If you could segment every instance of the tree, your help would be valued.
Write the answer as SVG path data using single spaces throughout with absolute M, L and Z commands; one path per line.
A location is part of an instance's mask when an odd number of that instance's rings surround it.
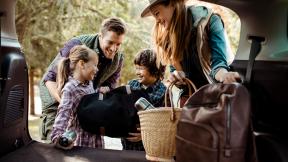
M 40 72 L 39 76 L 42 76 L 48 66 L 52 61 L 59 50 L 67 40 L 77 35 L 88 33 L 94 33 L 98 32 L 102 20 L 108 17 L 121 17 L 128 24 L 129 31 L 123 44 L 122 49 L 125 53 L 125 57 L 124 66 L 120 82 L 119 84 L 125 84 L 128 80 L 132 78 L 134 74 L 131 65 L 133 62 L 134 55 L 142 48 L 147 48 L 149 43 L 149 26 L 142 21 L 136 13 L 137 9 L 135 9 L 136 5 L 130 1 L 126 2 L 120 1 L 92 0 L 83 1 L 79 0 L 64 0 L 48 1 L 42 0 L 36 1 L 18 0 L 16 8 L 16 25 L 19 41 L 22 45 L 22 49 L 25 55 L 29 69 L 30 81 L 30 87 L 33 87 L 34 81 L 34 74 L 36 70 Z M 31 95 L 34 95 L 33 88 L 30 88 Z M 30 103 L 33 103 L 33 96 L 30 96 Z M 31 106 L 33 109 L 33 104 Z
M 34 108 L 34 74 L 36 69 L 38 68 L 42 69 L 47 66 L 47 65 L 50 60 L 50 56 L 55 55 L 57 47 L 60 43 L 61 39 L 61 35 L 57 35 L 56 31 L 62 27 L 57 22 L 52 20 L 53 17 L 58 14 L 54 3 L 53 2 L 33 1 L 32 2 L 26 1 L 17 1 L 16 12 L 17 10 L 16 19 L 16 24 L 19 42 L 22 44 L 22 49 L 26 57 L 27 62 L 29 70 L 30 104 L 30 113 L 33 114 L 35 113 Z M 50 19 L 52 21 L 46 21 Z
M 39 0 L 35 1 L 29 0 L 18 0 L 16 8 L 16 25 L 19 41 L 20 42 L 28 64 L 30 79 L 30 87 L 33 87 L 34 77 L 34 73 L 39 76 L 42 76 L 46 69 L 65 42 L 73 37 L 81 34 L 94 33 L 98 33 L 101 22 L 108 17 L 120 17 L 128 24 L 128 32 L 122 47 L 125 54 L 124 65 L 119 83 L 119 85 L 128 83 L 126 82 L 135 77 L 133 65 L 133 60 L 136 53 L 141 49 L 151 47 L 151 35 L 152 25 L 154 20 L 150 18 L 140 18 L 140 13 L 148 2 L 149 1 L 137 0 L 123 1 L 119 0 Z M 225 23 L 225 27 L 228 33 L 234 52 L 236 51 L 239 39 L 235 33 L 239 33 L 239 20 L 235 14 L 218 6 L 211 6 L 222 16 Z M 194 0 L 189 0 L 188 3 L 192 3 Z M 30 100 L 35 97 L 30 96 Z

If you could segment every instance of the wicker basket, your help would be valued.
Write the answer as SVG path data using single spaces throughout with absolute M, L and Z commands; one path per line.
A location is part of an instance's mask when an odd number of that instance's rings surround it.
M 175 142 L 176 128 L 179 117 L 182 110 L 181 108 L 174 108 L 176 120 L 172 121 L 170 120 L 171 112 L 171 108 L 167 108 L 163 107 L 163 108 L 154 109 L 143 111 L 138 112 L 140 120 L 141 132 L 142 140 L 146 153 L 146 159 L 154 161 L 171 161 L 171 160 L 175 154 L 176 149 Z
M 161 107 L 156 109 L 151 109 L 143 111 L 139 111 L 138 113 L 140 121 L 141 132 L 142 140 L 146 153 L 146 159 L 153 161 L 174 161 L 172 156 L 175 156 L 176 148 L 175 141 L 175 137 L 177 128 L 177 124 L 182 110 L 181 108 L 173 108 L 173 103 L 171 107 L 167 107 L 167 98 L 169 92 L 170 96 L 170 104 L 172 96 L 171 92 L 172 86 L 176 83 L 172 83 L 167 89 L 165 95 L 165 107 Z M 184 81 L 189 84 L 189 95 L 192 95 L 191 86 L 195 91 L 196 89 L 195 85 L 188 79 Z

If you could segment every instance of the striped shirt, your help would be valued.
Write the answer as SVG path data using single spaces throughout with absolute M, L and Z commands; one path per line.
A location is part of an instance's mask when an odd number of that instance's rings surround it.
M 71 77 L 69 77 L 69 81 L 67 82 L 62 90 L 62 93 L 61 100 L 53 127 L 51 135 L 51 138 L 52 142 L 56 142 L 57 139 L 66 131 L 70 130 L 74 130 L 75 131 L 77 135 L 76 139 L 74 143 L 74 146 L 90 147 L 95 148 L 101 148 L 104 146 L 104 142 L 101 136 L 96 135 L 85 131 L 80 127 L 79 121 L 76 115 L 76 109 L 81 99 L 84 95 L 90 94 L 95 92 L 94 88 L 93 90 L 93 85 L 91 80 L 88 84 L 83 84 Z

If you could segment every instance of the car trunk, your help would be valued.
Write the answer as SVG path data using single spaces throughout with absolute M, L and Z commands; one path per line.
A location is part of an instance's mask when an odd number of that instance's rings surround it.
M 240 73 L 244 79 L 248 79 L 247 74 L 250 65 L 251 70 L 251 77 L 249 81 L 244 80 L 244 83 L 248 89 L 251 95 L 251 99 L 253 115 L 252 117 L 259 162 L 266 162 L 277 161 L 281 162 L 288 161 L 288 157 L 287 122 L 287 114 L 288 102 L 287 98 L 288 86 L 288 50 L 287 41 L 288 19 L 287 14 L 288 2 L 287 0 L 241 1 L 242 0 L 235 1 L 221 0 L 216 3 L 232 9 L 237 13 L 241 21 L 241 31 L 239 44 L 235 59 L 231 65 L 231 69 Z
M 128 162 L 136 162 L 147 161 L 145 158 L 145 152 L 141 151 L 128 151 L 97 149 L 91 148 L 75 147 L 70 150 L 64 150 L 58 149 L 51 145 L 37 142 L 32 140 L 30 143 L 15 151 L 1 158 L 0 157 L 0 161 L 14 162 L 25 161 L 34 162 L 32 161 L 39 162 L 68 162 L 75 161 L 79 162 L 98 161 L 102 161 L 109 162 L 107 161 Z
M 287 15 L 288 1 L 286 0 L 222 0 L 208 0 L 232 9 L 238 14 L 242 23 L 240 39 L 239 45 L 235 59 L 230 67 L 244 76 L 246 75 L 251 47 L 252 38 L 263 38 L 253 66 L 251 81 L 247 85 L 252 97 L 253 118 L 259 162 L 269 162 L 274 161 L 281 162 L 288 161 L 288 154 L 287 126 L 288 120 L 287 115 L 288 101 L 287 97 L 288 89 L 288 62 L 287 29 L 288 20 Z M 145 161 L 145 152 L 81 148 L 77 147 L 67 151 L 56 149 L 51 145 L 37 142 L 32 140 L 28 131 L 28 79 L 27 68 L 24 55 L 21 53 L 15 30 L 14 15 L 15 0 L 0 0 L 1 30 L 0 69 L 0 146 L 0 161 L 89 161 Z

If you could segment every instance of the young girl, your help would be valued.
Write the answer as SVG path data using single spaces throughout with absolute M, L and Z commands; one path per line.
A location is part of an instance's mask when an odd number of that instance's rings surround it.
M 164 96 L 166 89 L 165 85 L 161 82 L 163 78 L 165 70 L 165 66 L 159 65 L 161 66 L 157 67 L 156 60 L 156 55 L 153 51 L 149 49 L 145 49 L 145 50 L 140 51 L 136 56 L 134 60 L 135 70 L 136 68 L 136 74 L 138 78 L 130 81 L 128 83 L 131 87 L 131 89 L 145 89 L 149 97 L 150 102 L 156 107 L 158 107 L 163 106 Z M 127 139 L 122 138 L 121 143 L 122 141 L 123 149 L 128 150 L 136 150 L 143 151 L 144 149 L 141 139 L 140 133 L 130 133 L 131 137 L 125 138 Z
M 103 146 L 103 139 L 100 137 L 102 136 L 94 135 L 84 131 L 80 126 L 76 114 L 76 109 L 79 103 L 81 98 L 85 95 L 96 92 L 93 87 L 92 81 L 95 75 L 98 70 L 97 66 L 98 62 L 98 56 L 95 52 L 84 45 L 77 45 L 70 50 L 70 54 L 68 58 L 63 59 L 58 66 L 57 85 L 58 92 L 61 97 L 61 101 L 59 105 L 58 110 L 51 134 L 51 139 L 54 144 L 59 147 L 62 148 L 58 143 L 61 136 L 64 132 L 69 131 L 75 131 L 77 135 L 76 140 L 69 146 L 63 149 L 71 148 L 74 146 L 80 146 L 98 148 Z

